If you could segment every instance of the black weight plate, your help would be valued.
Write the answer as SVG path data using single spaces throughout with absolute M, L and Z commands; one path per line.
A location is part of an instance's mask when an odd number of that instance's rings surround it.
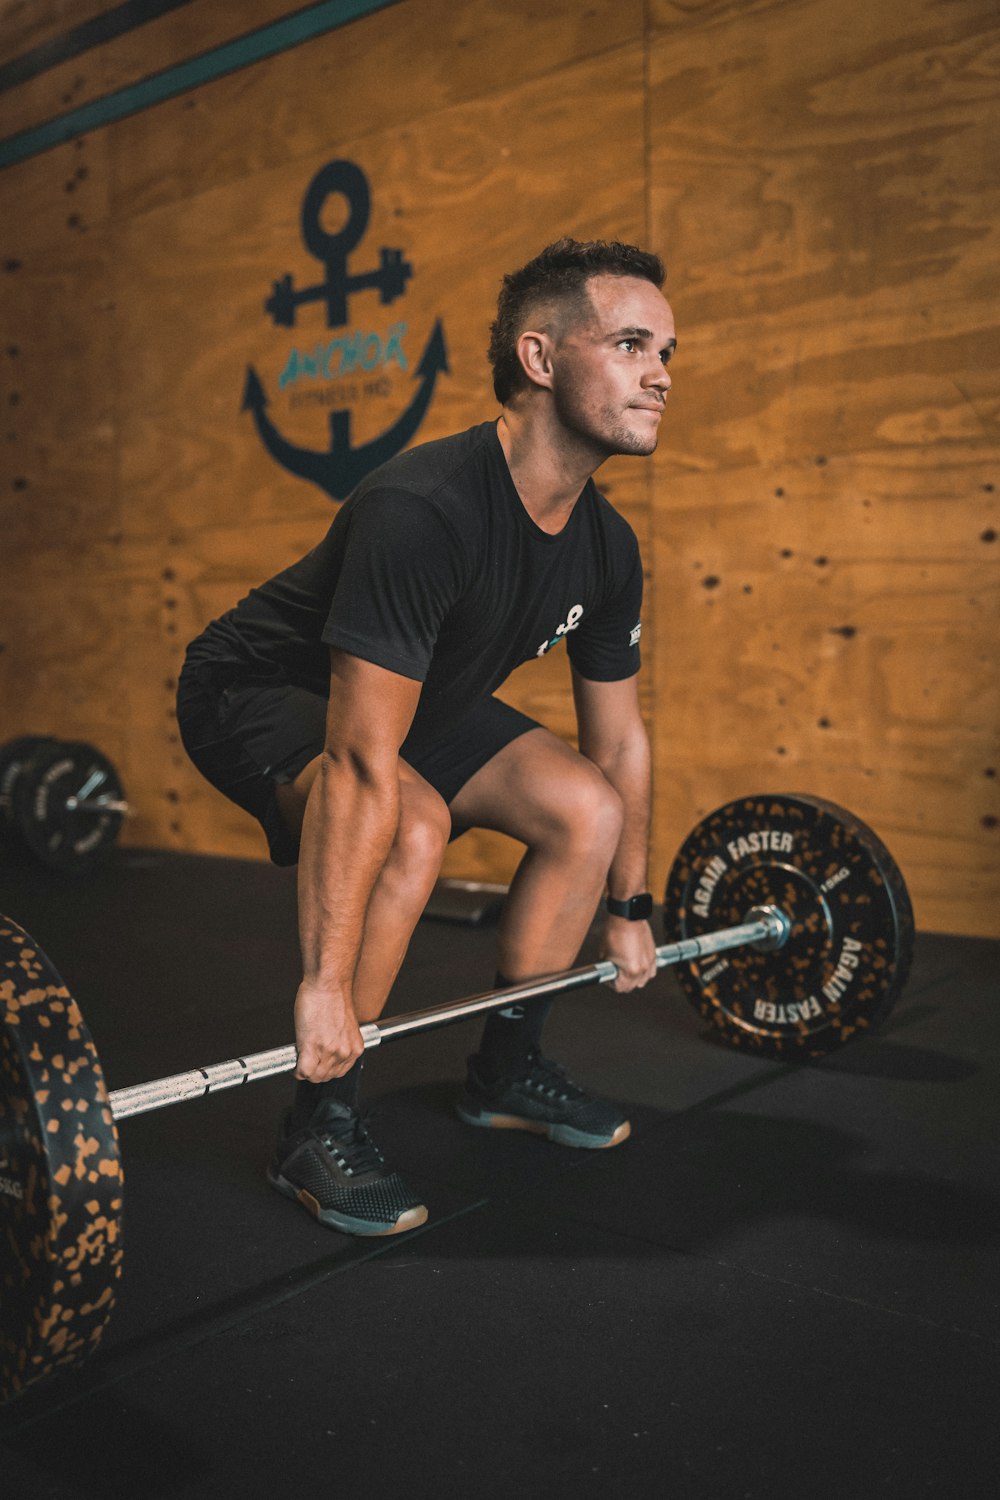
M 32 854 L 51 867 L 67 874 L 85 874 L 108 858 L 116 842 L 123 818 L 122 812 L 90 807 L 70 808 L 66 800 L 77 796 L 123 801 L 125 794 L 113 764 L 98 749 L 84 742 L 54 742 L 39 748 L 18 778 L 13 790 L 13 811 L 23 839 Z
M 54 742 L 47 736 L 27 735 L 18 737 L 0 745 L 0 839 L 14 848 L 23 849 L 23 843 L 14 813 L 13 799 L 14 789 L 25 767 L 40 747 Z
M 710 956 L 674 970 L 687 996 L 729 1045 L 785 1059 L 821 1056 L 884 1020 L 903 987 L 913 954 L 913 914 L 903 877 L 880 839 L 854 815 L 831 803 L 802 794 L 750 796 L 727 804 L 704 819 L 685 840 L 667 879 L 664 909 L 669 941 L 741 924 L 752 906 L 777 905 L 793 924 L 785 946 L 768 953 L 749 946 Z
M 76 1003 L 52 965 L 27 933 L 0 915 L 0 1320 L 0 1399 L 8 1400 L 56 1368 L 77 1362 L 95 1347 L 110 1316 L 121 1265 L 122 1174 L 115 1128 L 96 1051 Z

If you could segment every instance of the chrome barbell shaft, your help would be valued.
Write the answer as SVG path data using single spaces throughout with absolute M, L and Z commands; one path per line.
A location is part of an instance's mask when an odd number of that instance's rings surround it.
M 65 800 L 65 808 L 70 811 L 94 811 L 99 813 L 110 812 L 126 815 L 131 811 L 131 805 L 125 800 L 108 796 L 86 797 L 69 796 Z
M 480 1013 L 598 983 L 613 983 L 619 971 L 613 961 L 608 960 L 534 979 L 523 984 L 490 991 L 435 1007 L 360 1026 L 366 1051 L 390 1040 L 451 1024 Z M 114 1119 L 121 1119 L 236 1086 L 249 1081 L 293 1070 L 297 1060 L 297 1048 L 289 1045 L 113 1091 L 108 1096 Z M 656 948 L 657 969 L 739 947 L 756 945 L 771 949 L 784 945 L 790 930 L 789 918 L 776 907 L 760 907 L 748 913 L 748 922 Z

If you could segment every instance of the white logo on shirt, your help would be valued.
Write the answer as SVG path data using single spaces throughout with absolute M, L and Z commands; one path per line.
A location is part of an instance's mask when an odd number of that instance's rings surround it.
M 542 643 L 535 656 L 542 657 L 567 633 L 577 628 L 584 612 L 583 606 L 578 604 L 573 606 L 568 612 L 566 621 L 558 626 L 556 633 L 549 641 Z
M 642 626 L 640 621 L 631 631 L 629 644 L 631 648 L 638 645 L 640 639 Z

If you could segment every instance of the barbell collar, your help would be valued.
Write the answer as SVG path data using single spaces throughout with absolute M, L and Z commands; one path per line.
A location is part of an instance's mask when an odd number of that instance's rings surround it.
M 366 1023 L 360 1028 L 366 1052 L 390 1040 L 452 1024 L 481 1013 L 599 983 L 613 983 L 619 973 L 616 965 L 608 959 L 594 964 L 533 979 L 522 984 L 493 990 L 425 1010 L 407 1013 L 381 1023 Z M 294 1069 L 297 1061 L 297 1049 L 292 1044 L 112 1091 L 108 1095 L 113 1116 L 116 1120 L 143 1113 Z M 779 947 L 785 940 L 791 925 L 777 907 L 760 907 L 747 915 L 753 918 L 738 926 L 660 946 L 656 950 L 657 969 L 744 945 L 769 942 Z

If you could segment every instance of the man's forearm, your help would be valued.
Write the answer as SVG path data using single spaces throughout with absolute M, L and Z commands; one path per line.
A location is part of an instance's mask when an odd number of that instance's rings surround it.
M 648 738 L 641 723 L 602 754 L 594 757 L 594 762 L 619 795 L 623 808 L 623 823 L 618 845 L 608 872 L 608 891 L 615 899 L 624 900 L 647 890 L 651 789 L 651 759 Z M 647 983 L 656 974 L 656 954 L 651 928 L 647 922 L 634 922 L 622 917 L 605 915 L 600 950 L 601 958 L 612 958 L 619 972 L 613 986 L 617 992 L 626 992 Z
M 399 822 L 400 802 L 398 771 L 385 771 L 379 776 L 361 775 L 348 760 L 324 755 L 306 809 L 299 856 L 299 925 L 304 977 L 309 981 L 349 997 L 364 931 L 365 918 L 371 894 L 393 843 Z
M 647 735 L 643 729 L 615 748 L 614 753 L 594 762 L 618 794 L 623 804 L 623 826 L 617 849 L 609 870 L 608 881 L 609 894 L 621 900 L 647 890 L 649 841 L 651 806 L 651 754 Z

